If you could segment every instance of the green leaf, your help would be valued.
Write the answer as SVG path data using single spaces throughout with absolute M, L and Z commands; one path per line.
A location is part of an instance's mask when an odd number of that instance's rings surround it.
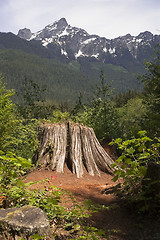
M 74 228 L 76 231 L 80 230 L 81 226 L 78 224 L 77 223 L 74 227 Z
M 122 139 L 121 138 L 117 138 L 115 141 L 116 144 L 118 144 L 122 142 Z
M 1 149 L 0 151 L 0 155 L 4 155 L 4 153 Z
M 145 136 L 147 132 L 144 130 L 143 131 L 139 131 L 138 133 L 140 137 L 141 137 Z
M 130 158 L 125 158 L 125 163 L 127 164 L 131 164 L 132 163 L 132 159 Z
M 93 235 L 92 238 L 92 240 L 99 240 L 99 237 Z
M 119 157 L 116 161 L 118 163 L 120 163 L 124 160 L 125 156 L 124 157 L 123 155 Z
M 131 148 L 127 149 L 127 153 L 132 154 L 136 151 L 135 150 L 133 147 L 129 147 Z
M 36 235 L 33 235 L 32 234 L 31 239 L 38 240 L 44 239 L 45 236 L 40 235 L 42 236 L 38 235 L 40 234 L 34 234 Z
M 118 179 L 120 177 L 118 175 L 113 178 L 112 179 L 115 183 Z
M 140 173 L 144 176 L 145 176 L 147 169 L 145 166 L 140 166 L 139 169 Z

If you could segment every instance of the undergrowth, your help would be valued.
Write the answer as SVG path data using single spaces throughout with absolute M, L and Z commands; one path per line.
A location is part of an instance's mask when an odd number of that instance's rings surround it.
M 160 213 L 160 190 L 155 188 L 160 187 L 160 170 L 158 170 L 160 165 L 160 138 L 156 138 L 152 139 L 148 137 L 146 131 L 139 131 L 139 137 L 124 141 L 120 138 L 119 138 L 109 144 L 115 144 L 121 153 L 120 157 L 118 158 L 112 166 L 115 170 L 114 171 L 114 181 L 120 180 L 115 189 L 117 194 L 129 204 L 132 203 L 132 206 L 136 204 L 137 207 L 140 214 L 145 213 L 149 214 L 152 212 Z M 148 169 L 150 164 L 152 164 L 155 166 L 156 172 L 153 171 L 148 177 Z
M 49 220 L 52 231 L 52 235 L 47 239 L 59 239 L 59 233 L 63 231 L 64 237 L 63 239 L 79 239 L 77 240 L 86 239 L 91 239 L 96 240 L 101 239 L 102 236 L 105 236 L 105 232 L 94 227 L 90 225 L 90 221 L 86 220 L 94 213 L 100 210 L 105 210 L 110 208 L 103 205 L 98 205 L 94 204 L 89 200 L 84 201 L 82 204 L 79 204 L 71 193 L 62 189 L 58 188 L 54 186 L 54 180 L 55 176 L 51 176 L 50 179 L 43 180 L 37 183 L 41 183 L 43 189 L 30 189 L 31 185 L 35 184 L 35 182 L 24 183 L 23 175 L 33 166 L 26 159 L 17 157 L 12 153 L 5 154 L 2 150 L 0 153 L 0 208 L 6 208 L 21 207 L 25 205 L 30 205 L 38 207 L 42 209 L 46 213 Z M 30 237 L 30 239 L 45 239 L 45 237 L 35 235 Z

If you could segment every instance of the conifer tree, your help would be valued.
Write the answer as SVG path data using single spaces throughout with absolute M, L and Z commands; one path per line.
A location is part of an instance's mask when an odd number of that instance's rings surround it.
M 152 62 L 148 62 L 146 63 L 147 73 L 141 77 L 142 81 L 144 84 L 144 100 L 148 110 L 148 116 L 145 122 L 145 126 L 147 130 L 148 129 L 152 135 L 159 135 L 160 131 L 160 46 L 159 44 L 155 50 L 156 55 Z

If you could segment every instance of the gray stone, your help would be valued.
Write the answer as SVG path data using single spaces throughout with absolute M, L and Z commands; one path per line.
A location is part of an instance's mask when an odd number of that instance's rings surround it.
M 5 231 L 6 232 L 11 233 L 14 235 L 30 236 L 35 234 L 44 235 L 48 234 L 50 228 L 49 221 L 45 213 L 39 208 L 38 208 L 31 206 L 25 206 L 20 208 L 6 209 L 1 209 L 0 212 L 0 225 L 1 231 Z
M 28 40 L 31 38 L 32 34 L 30 29 L 24 28 L 25 29 L 20 29 L 18 33 L 18 36 L 23 39 Z

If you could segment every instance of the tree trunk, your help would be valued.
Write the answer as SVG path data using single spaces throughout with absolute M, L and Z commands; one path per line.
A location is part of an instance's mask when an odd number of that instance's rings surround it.
M 43 168 L 49 167 L 51 170 L 55 170 L 60 173 L 64 173 L 63 172 L 65 162 L 74 174 L 77 174 L 77 178 L 82 177 L 85 168 L 89 174 L 93 176 L 96 174 L 100 176 L 100 170 L 112 174 L 112 170 L 111 165 L 113 161 L 109 155 L 105 151 L 98 141 L 92 128 L 90 128 L 81 124 L 69 123 L 64 123 L 46 124 L 39 126 L 39 132 L 40 148 L 35 160 L 39 166 L 40 165 Z

